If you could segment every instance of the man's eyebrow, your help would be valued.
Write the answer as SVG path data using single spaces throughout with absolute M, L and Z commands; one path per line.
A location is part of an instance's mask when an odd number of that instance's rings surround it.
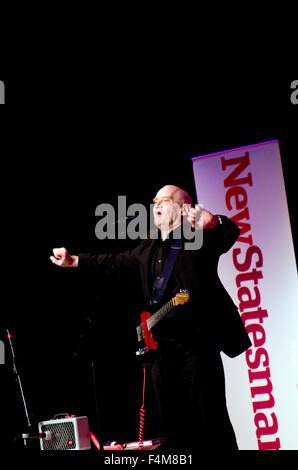
M 153 199 L 154 204 L 158 199 L 163 200 L 171 200 L 173 199 L 169 196 L 164 196 L 160 198 L 154 197 Z

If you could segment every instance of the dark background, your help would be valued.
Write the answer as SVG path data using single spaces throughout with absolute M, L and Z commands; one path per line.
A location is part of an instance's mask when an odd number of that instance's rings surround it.
M 1 387 L 2 445 L 12 450 L 23 445 L 15 437 L 26 430 L 26 422 L 18 388 L 13 377 L 9 347 L 5 335 L 5 326 L 12 333 L 18 363 L 31 420 L 36 431 L 38 422 L 63 412 L 89 416 L 91 430 L 98 434 L 90 359 L 96 360 L 97 395 L 102 415 L 100 423 L 105 440 L 132 441 L 138 438 L 138 410 L 141 404 L 141 369 L 135 358 L 135 325 L 143 306 L 137 279 L 103 279 L 92 273 L 84 276 L 76 270 L 58 269 L 48 260 L 53 247 L 65 246 L 70 253 L 91 252 L 115 252 L 130 248 L 131 242 L 99 241 L 95 236 L 95 207 L 102 202 L 117 204 L 117 195 L 127 195 L 127 205 L 136 202 L 149 204 L 159 188 L 166 184 L 175 184 L 195 195 L 191 157 L 275 139 L 279 140 L 295 248 L 297 254 L 297 126 L 298 106 L 290 103 L 290 83 L 298 77 L 293 70 L 286 70 L 283 63 L 264 61 L 262 65 L 243 60 L 227 62 L 211 56 L 210 67 L 199 65 L 197 56 L 175 59 L 137 56 L 132 60 L 120 46 L 119 54 L 98 59 L 92 66 L 67 64 L 59 57 L 56 68 L 48 68 L 44 60 L 41 67 L 25 68 L 24 64 L 1 76 L 6 86 L 6 107 L 2 109 L 2 197 L 3 275 L 1 338 L 6 344 L 6 364 L 1 366 Z M 149 384 L 147 438 L 160 436 Z M 273 220 L 279 215 L 272 212 Z

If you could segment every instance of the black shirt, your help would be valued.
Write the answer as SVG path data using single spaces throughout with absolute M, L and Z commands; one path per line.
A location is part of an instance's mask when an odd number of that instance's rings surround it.
M 149 280 L 150 284 L 150 291 L 152 295 L 154 288 L 156 284 L 160 278 L 160 275 L 162 271 L 166 260 L 170 252 L 171 245 L 169 239 L 164 240 L 158 239 L 155 243 L 155 247 L 153 248 L 150 266 Z
M 163 269 L 166 261 L 170 253 L 173 239 L 177 239 L 181 237 L 181 228 L 179 225 L 175 230 L 171 231 L 166 239 L 162 241 L 161 233 L 159 230 L 158 235 L 158 239 L 155 240 L 151 255 L 151 260 L 149 264 L 149 271 L 148 275 L 149 289 L 152 296 L 155 287 L 160 278 Z

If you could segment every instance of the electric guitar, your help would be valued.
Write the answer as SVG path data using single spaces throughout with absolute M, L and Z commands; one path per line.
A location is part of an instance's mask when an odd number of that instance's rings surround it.
M 158 343 L 154 340 L 152 336 L 151 329 L 160 321 L 171 311 L 178 305 L 182 305 L 190 301 L 190 297 L 189 290 L 181 289 L 175 296 L 156 312 L 152 316 L 148 311 L 143 312 L 140 316 L 141 323 L 136 328 L 138 342 L 145 344 L 142 348 L 141 346 L 136 353 L 137 356 L 141 356 L 147 353 L 151 350 L 155 350 Z

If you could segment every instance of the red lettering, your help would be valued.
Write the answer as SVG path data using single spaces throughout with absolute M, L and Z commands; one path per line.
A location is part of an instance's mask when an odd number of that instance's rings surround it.
M 235 198 L 235 207 L 238 211 L 239 210 L 245 207 L 247 203 L 247 194 L 245 190 L 245 189 L 240 186 L 236 186 L 238 187 L 232 187 L 227 191 L 225 199 L 226 201 L 227 208 L 231 211 L 233 207 L 231 201 L 232 198 Z
M 259 306 L 261 300 L 260 293 L 258 287 L 254 287 L 255 294 L 255 298 L 252 298 L 251 294 L 251 290 L 248 287 L 244 286 L 238 289 L 238 298 L 240 302 L 239 305 L 239 309 L 241 312 L 246 309 L 253 308 Z M 247 299 L 242 299 L 247 295 Z
M 272 423 L 271 427 L 268 422 L 267 416 L 263 413 L 257 413 L 254 418 L 255 424 L 257 428 L 256 434 L 258 438 L 259 438 L 264 435 L 268 435 L 277 433 L 278 428 L 278 424 L 277 419 L 275 413 L 271 413 Z M 265 423 L 265 425 L 260 427 L 260 423 Z
M 252 260 L 252 256 L 255 254 L 259 255 L 258 256 L 258 261 L 255 263 L 256 267 L 262 267 L 263 265 L 263 260 L 262 253 L 259 247 L 258 247 L 254 245 L 247 249 L 245 259 L 243 263 L 239 263 L 237 259 L 238 254 L 242 253 L 240 248 L 235 248 L 233 251 L 233 261 L 235 266 L 237 270 L 242 272 L 246 271 L 250 268 Z
M 234 158 L 226 159 L 222 156 L 221 161 L 223 171 L 225 171 L 227 167 L 233 165 L 238 165 L 232 172 L 224 181 L 224 186 L 227 187 L 231 186 L 244 184 L 248 184 L 252 187 L 252 180 L 251 173 L 248 173 L 246 177 L 236 179 L 248 166 L 250 163 L 249 157 L 249 153 L 247 151 L 244 156 Z
M 251 360 L 250 357 L 253 353 L 253 351 L 251 348 L 246 351 L 246 360 L 247 364 L 251 369 L 255 369 L 259 367 L 261 362 L 261 358 L 264 357 L 264 359 L 262 362 L 262 366 L 265 367 L 269 366 L 269 356 L 265 348 L 260 348 L 256 349 L 254 356 L 254 360 Z
M 258 307 L 258 309 L 253 311 L 241 313 L 241 317 L 244 324 L 245 325 L 247 321 L 257 319 L 259 320 L 259 323 L 263 323 L 263 319 L 267 317 L 268 317 L 268 315 L 267 310 L 263 309 L 260 307 Z
M 252 271 L 244 273 L 237 275 L 236 280 L 236 284 L 238 288 L 240 286 L 242 282 L 249 281 L 254 281 L 255 286 L 257 283 L 258 285 L 258 280 L 262 278 L 263 278 L 263 276 L 262 272 L 257 270 L 254 268 Z
M 252 245 L 252 236 L 251 234 L 247 237 L 242 236 L 247 232 L 251 230 L 251 228 L 250 224 L 241 221 L 243 218 L 247 220 L 249 220 L 249 211 L 247 207 L 243 210 L 243 211 L 231 217 L 231 220 L 235 222 L 239 228 L 240 230 L 240 235 L 237 240 Z
M 253 237 L 251 231 L 250 217 L 248 205 L 248 195 L 243 185 L 253 186 L 252 175 L 248 170 L 250 163 L 249 153 L 233 158 L 221 158 L 222 171 L 231 170 L 224 180 L 224 187 L 226 188 L 225 201 L 227 210 L 237 212 L 230 218 L 240 228 L 240 234 L 237 241 L 247 244 L 247 249 L 243 256 L 240 248 L 235 248 L 232 253 L 234 266 L 240 273 L 236 275 L 235 281 L 238 289 L 239 309 L 243 323 L 251 339 L 253 346 L 245 352 L 248 369 L 249 381 L 251 385 L 250 392 L 253 399 L 252 404 L 255 415 L 254 420 L 259 450 L 276 450 L 280 448 L 280 442 L 279 438 L 274 439 L 273 435 L 279 430 L 275 413 L 267 414 L 257 411 L 272 408 L 275 403 L 272 393 L 273 387 L 270 378 L 269 355 L 264 345 L 266 338 L 265 329 L 261 325 L 268 316 L 268 312 L 260 306 L 261 300 L 260 291 L 258 287 L 260 279 L 264 278 L 261 270 L 255 268 L 263 267 L 263 257 L 261 249 L 253 244 Z M 272 435 L 267 441 L 262 442 L 260 437 Z M 245 284 L 250 282 L 253 284 Z
M 266 337 L 264 328 L 261 325 L 253 323 L 253 324 L 248 325 L 246 328 L 248 334 L 252 334 L 252 338 L 251 339 L 254 346 L 257 347 L 261 346 L 265 343 L 265 339 Z M 260 336 L 258 338 L 258 334 L 259 332 Z
M 261 442 L 260 438 L 259 440 L 258 438 L 258 444 L 259 450 L 279 450 L 280 448 L 280 439 L 276 437 L 275 441 L 265 442 Z
M 274 398 L 272 394 L 273 387 L 270 378 L 269 380 L 270 374 L 270 370 L 268 366 L 266 369 L 259 371 L 253 371 L 249 370 L 249 381 L 251 382 L 255 380 L 265 379 L 267 383 L 261 386 L 251 387 L 251 396 L 254 397 L 258 394 L 268 394 L 268 400 L 253 402 L 253 409 L 255 413 L 258 409 L 271 408 L 274 406 L 275 402 Z

